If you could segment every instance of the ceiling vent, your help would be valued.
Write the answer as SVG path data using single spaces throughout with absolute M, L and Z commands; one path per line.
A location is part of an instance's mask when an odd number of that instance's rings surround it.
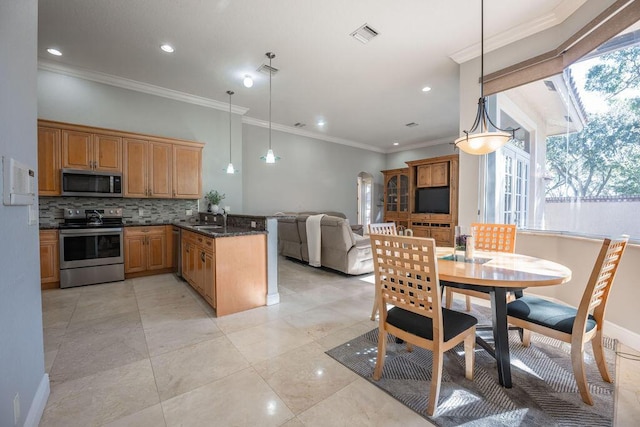
M 412 122 L 405 124 L 406 127 L 414 127 L 418 126 L 418 123 Z
M 271 71 L 271 76 L 275 76 L 278 72 L 280 70 L 276 68 L 267 64 L 262 64 L 257 70 L 257 71 L 267 75 L 269 75 Z
M 544 83 L 549 91 L 557 91 L 557 90 L 553 82 L 549 80 L 544 80 Z
M 566 121 L 566 122 L 571 123 L 573 122 L 572 118 L 569 116 L 565 115 L 564 117 Z
M 377 31 L 365 23 L 360 27 L 350 34 L 354 38 L 364 44 L 368 43 L 370 40 L 379 35 L 378 31 Z
M 306 124 L 299 122 L 298 122 L 294 124 L 294 127 L 301 128 L 306 126 Z

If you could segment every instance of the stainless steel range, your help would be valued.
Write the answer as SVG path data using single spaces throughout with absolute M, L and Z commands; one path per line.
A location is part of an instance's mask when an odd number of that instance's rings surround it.
M 64 210 L 64 222 L 60 226 L 59 234 L 60 238 L 60 287 L 65 288 L 93 284 L 124 280 L 123 231 L 122 208 L 92 209 L 76 209 L 70 208 Z

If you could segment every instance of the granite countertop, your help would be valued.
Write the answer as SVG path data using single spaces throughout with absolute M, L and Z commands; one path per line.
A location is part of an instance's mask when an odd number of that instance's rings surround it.
M 258 230 L 245 228 L 228 226 L 229 227 L 217 226 L 213 224 L 193 224 L 180 223 L 176 224 L 173 224 L 183 229 L 205 235 L 206 236 L 217 238 L 226 237 L 232 237 L 248 235 L 267 234 L 267 231 Z M 206 227 L 217 227 L 212 229 L 206 229 Z

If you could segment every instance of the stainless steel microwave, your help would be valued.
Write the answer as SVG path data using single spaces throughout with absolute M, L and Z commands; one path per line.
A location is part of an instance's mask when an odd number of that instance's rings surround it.
M 85 170 L 67 169 L 62 169 L 62 189 L 61 196 L 68 196 L 95 197 L 123 197 L 122 190 L 122 174 L 117 172 L 106 172 Z

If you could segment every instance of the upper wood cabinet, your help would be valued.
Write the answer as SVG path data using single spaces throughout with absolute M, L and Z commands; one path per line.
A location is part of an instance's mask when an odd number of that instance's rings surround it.
M 202 143 L 159 137 L 43 120 L 38 120 L 38 173 L 39 195 L 56 196 L 61 195 L 61 168 L 118 172 L 123 172 L 123 196 L 135 198 L 168 198 L 197 199 L 201 197 L 202 185 Z
M 173 198 L 196 199 L 201 197 L 201 175 L 202 149 L 197 147 L 174 145 L 173 148 Z
M 443 187 L 449 185 L 449 166 L 448 161 L 424 165 L 417 166 L 417 187 Z
M 394 222 L 399 226 L 408 227 L 409 211 L 409 169 L 406 168 L 381 171 L 384 175 L 384 181 L 385 185 L 384 190 L 384 222 Z
M 124 139 L 124 197 L 151 198 L 173 198 L 172 192 L 173 145 L 168 143 L 150 142 L 145 140 L 131 139 Z
M 76 169 L 118 172 L 122 172 L 122 138 L 117 136 L 105 135 L 75 130 L 70 130 L 62 129 L 62 167 Z
M 61 133 L 59 129 L 39 126 L 38 129 L 38 194 L 42 196 L 59 196 L 61 193 L 60 183 L 61 179 L 60 167 L 61 161 Z

